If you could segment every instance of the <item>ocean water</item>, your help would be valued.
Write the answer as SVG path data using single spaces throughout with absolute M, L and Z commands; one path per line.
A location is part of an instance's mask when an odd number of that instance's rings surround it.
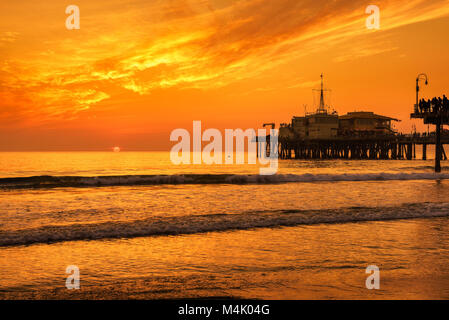
M 276 176 L 258 176 L 259 167 L 255 165 L 192 165 L 174 166 L 167 152 L 33 152 L 10 153 L 2 152 L 0 159 L 0 298 L 48 299 L 165 298 L 229 297 L 271 299 L 414 299 L 449 299 L 449 162 L 444 161 L 442 174 L 433 174 L 433 160 L 345 161 L 280 160 Z M 80 269 L 81 290 L 66 290 L 66 267 L 76 265 Z M 371 264 L 380 268 L 380 290 L 368 290 L 365 285 L 366 269 Z

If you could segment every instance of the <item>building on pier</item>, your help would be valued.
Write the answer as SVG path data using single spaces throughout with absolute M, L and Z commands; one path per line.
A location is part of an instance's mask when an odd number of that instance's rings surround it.
M 337 137 L 338 131 L 338 115 L 334 114 L 320 113 L 316 113 L 314 114 L 310 114 L 303 117 L 293 117 L 292 120 L 291 125 L 282 125 L 280 131 L 282 135 L 287 135 L 292 137 L 296 137 L 304 139 L 325 139 L 335 137 Z
M 399 121 L 397 119 L 368 112 L 363 111 L 359 112 L 351 112 L 340 117 L 336 111 L 328 112 L 329 107 L 325 105 L 324 98 L 324 94 L 323 75 L 321 75 L 320 103 L 315 113 L 310 113 L 300 117 L 294 116 L 290 124 L 281 124 L 279 131 L 280 138 L 299 139 L 331 139 L 341 137 L 369 137 L 393 135 L 396 133 L 392 127 L 392 121 Z
M 391 135 L 396 133 L 392 126 L 392 121 L 400 121 L 397 119 L 385 116 L 375 114 L 372 112 L 350 112 L 347 114 L 339 117 L 339 127 L 338 134 L 341 136 L 368 136 Z

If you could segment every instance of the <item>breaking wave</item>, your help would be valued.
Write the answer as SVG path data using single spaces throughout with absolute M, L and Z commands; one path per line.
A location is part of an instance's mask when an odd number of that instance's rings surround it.
M 403 219 L 441 217 L 449 217 L 449 203 L 417 203 L 391 207 L 357 207 L 338 209 L 308 210 L 285 210 L 250 212 L 235 214 L 217 214 L 170 217 L 153 217 L 148 219 L 125 222 L 107 222 L 92 224 L 77 224 L 60 226 L 52 225 L 35 228 L 9 231 L 0 231 L 0 246 L 11 246 L 81 240 L 92 240 L 122 238 L 131 238 L 149 236 L 180 235 L 260 228 L 270 228 L 303 225 L 341 223 Z
M 270 176 L 256 175 L 218 174 L 192 174 L 170 175 L 140 175 L 106 176 L 87 177 L 79 176 L 44 176 L 0 178 L 0 188 L 7 189 L 46 188 L 75 187 L 85 187 L 146 185 L 183 184 L 271 184 L 301 182 L 323 182 L 346 181 L 411 180 L 430 180 L 449 179 L 449 173 L 431 173 L 427 172 L 419 173 L 395 173 L 382 172 L 378 173 L 362 173 L 340 174 L 278 174 Z

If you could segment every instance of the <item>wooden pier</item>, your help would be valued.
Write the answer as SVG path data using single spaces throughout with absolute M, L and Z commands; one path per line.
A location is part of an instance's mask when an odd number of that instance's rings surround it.
M 424 120 L 424 124 L 435 124 L 435 133 L 425 135 L 415 134 L 406 135 L 397 133 L 392 127 L 392 121 L 401 121 L 397 119 L 364 111 L 354 111 L 340 117 L 335 111 L 329 112 L 324 103 L 323 75 L 321 75 L 320 106 L 314 114 L 305 112 L 303 117 L 293 117 L 291 123 L 281 123 L 278 133 L 278 139 L 270 139 L 270 135 L 256 138 L 258 142 L 266 141 L 265 146 L 258 144 L 258 153 L 259 157 L 265 147 L 267 154 L 278 152 L 279 159 L 341 159 L 374 160 L 411 160 L 416 159 L 416 151 L 418 144 L 422 149 L 422 159 L 427 160 L 427 146 L 435 144 L 435 172 L 441 172 L 441 160 L 448 160 L 447 156 L 443 147 L 444 144 L 449 144 L 449 134 L 441 133 L 443 125 L 449 125 L 449 101 L 446 96 L 429 100 L 419 100 L 419 81 L 425 78 L 427 86 L 428 80 L 426 74 L 419 74 L 416 80 L 416 103 L 411 118 Z M 270 123 L 263 126 L 270 126 L 274 129 L 275 123 Z M 275 146 L 270 140 L 276 141 Z
M 337 137 L 330 139 L 297 139 L 279 138 L 279 157 L 282 159 L 331 159 L 384 160 L 409 160 L 416 159 L 416 149 L 419 144 L 422 148 L 422 159 L 427 160 L 427 146 L 435 143 L 435 137 L 431 136 L 400 136 L 368 137 L 351 138 L 345 137 Z M 441 147 L 441 160 L 447 160 L 447 155 Z M 449 137 L 444 137 L 441 141 L 442 144 L 449 144 Z

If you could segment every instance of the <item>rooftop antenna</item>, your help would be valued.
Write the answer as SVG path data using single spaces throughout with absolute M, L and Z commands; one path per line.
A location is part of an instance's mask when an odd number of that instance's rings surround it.
M 323 77 L 323 73 L 321 73 L 321 82 L 320 99 L 319 112 L 324 112 L 326 111 L 324 105 L 324 88 Z
M 327 89 L 324 89 L 324 76 L 322 72 L 320 76 L 321 78 L 321 88 L 319 89 L 320 91 L 320 98 L 319 105 L 317 111 L 317 113 L 322 113 L 327 114 L 327 108 L 325 104 L 324 97 L 324 91 L 331 91 Z M 318 91 L 318 89 L 314 89 L 314 91 Z

